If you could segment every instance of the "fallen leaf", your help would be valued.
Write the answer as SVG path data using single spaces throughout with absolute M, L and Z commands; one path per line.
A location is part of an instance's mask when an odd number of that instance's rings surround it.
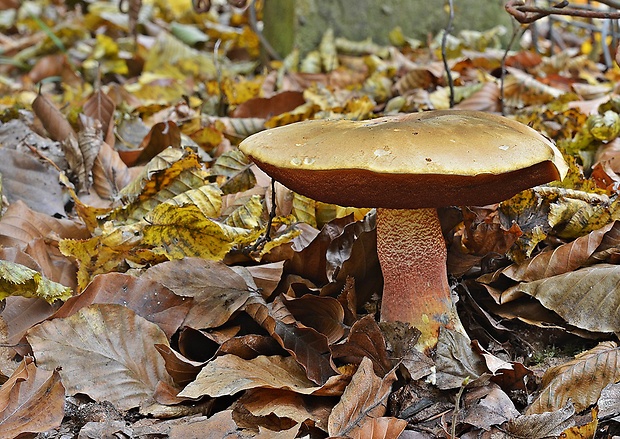
M 388 356 L 385 340 L 381 331 L 373 316 L 367 315 L 356 322 L 351 328 L 348 337 L 344 343 L 334 345 L 331 347 L 334 358 L 339 358 L 343 361 L 360 364 L 364 357 L 369 358 L 372 362 L 374 371 L 378 376 L 383 377 L 391 370 L 393 366 Z
M 596 403 L 600 396 L 602 391 L 606 386 L 619 380 L 620 351 L 614 342 L 603 342 L 594 348 L 578 355 L 573 359 L 564 364 L 547 369 L 543 377 L 541 393 L 528 408 L 526 413 L 531 414 L 555 411 L 564 407 L 569 400 L 579 412 Z
M 394 370 L 381 379 L 375 375 L 371 360 L 365 357 L 362 361 L 342 395 L 340 402 L 335 406 L 328 419 L 328 433 L 332 436 L 350 436 L 358 434 L 366 428 L 366 423 L 384 415 L 386 411 L 387 399 L 391 390 L 391 385 L 396 379 L 396 374 Z
M 362 425 L 362 428 L 356 430 L 349 436 L 355 439 L 398 439 L 406 428 L 407 424 L 405 420 L 392 417 L 379 417 L 366 420 Z
M 509 421 L 505 426 L 506 431 L 510 434 L 517 437 L 526 437 L 529 439 L 542 439 L 550 437 L 557 437 L 566 429 L 574 425 L 574 421 L 575 409 L 572 404 L 568 403 L 555 411 L 536 414 L 528 414 L 519 416 Z
M 319 391 L 320 387 L 308 379 L 304 371 L 292 357 L 270 356 L 259 356 L 252 360 L 244 360 L 233 355 L 223 355 L 207 363 L 197 376 L 195 380 L 186 386 L 179 396 L 193 398 L 197 398 L 207 395 L 214 397 L 232 395 L 240 391 L 255 388 L 267 388 L 289 390 L 303 394 L 312 394 Z
M 183 259 L 161 263 L 148 269 L 142 277 L 162 284 L 179 296 L 193 298 L 193 304 L 183 324 L 190 327 L 200 329 L 218 327 L 227 322 L 230 318 L 247 300 L 249 296 L 248 286 L 242 277 L 224 263 L 189 257 Z
M 460 388 L 466 380 L 473 381 L 488 372 L 482 356 L 474 352 L 471 348 L 471 343 L 467 337 L 458 332 L 441 328 L 438 340 L 436 360 L 437 372 L 437 386 L 441 389 L 447 389 Z
M 149 280 L 144 277 L 136 277 L 120 273 L 106 273 L 108 274 L 97 275 L 81 294 L 68 300 L 58 310 L 53 317 L 58 318 L 69 317 L 83 308 L 95 303 L 106 304 L 117 304 L 122 305 L 132 310 L 138 315 L 151 322 L 155 323 L 165 332 L 167 337 L 171 338 L 184 321 L 191 306 L 191 301 L 178 296 L 167 288 L 157 282 Z
M 0 388 L 0 439 L 13 439 L 24 433 L 35 433 L 44 432 L 60 425 L 64 415 L 64 388 L 57 370 L 49 371 L 36 367 L 32 357 L 27 356 L 22 361 L 17 369 L 13 374 Z
M 110 304 L 95 304 L 81 310 L 69 317 L 45 322 L 31 329 L 27 336 L 40 367 L 50 370 L 60 367 L 60 373 L 68 394 L 85 393 L 97 401 L 108 400 L 120 410 L 127 410 L 138 406 L 152 396 L 159 381 L 167 382 L 172 385 L 172 381 L 165 369 L 164 362 L 153 344 L 167 344 L 166 336 L 157 326 L 136 315 L 133 311 L 120 305 Z
M 516 291 L 522 292 L 535 297 L 542 305 L 558 314 L 571 325 L 591 331 L 600 332 L 611 332 L 620 331 L 620 316 L 616 311 L 620 306 L 620 295 L 617 291 L 617 285 L 620 281 L 620 271 L 616 265 L 606 264 L 599 264 L 532 282 L 522 283 L 512 288 Z
M 318 428 L 327 431 L 327 420 L 334 404 L 333 398 L 307 395 L 303 395 L 287 390 L 282 390 L 259 388 L 254 388 L 246 391 L 243 396 L 239 399 L 238 404 L 242 406 L 254 416 L 261 417 L 272 415 L 282 418 L 287 418 L 292 420 L 297 423 L 304 423 L 309 420 L 313 422 Z
M 14 295 L 18 295 L 31 298 L 40 298 L 45 300 L 49 303 L 53 303 L 58 300 L 68 300 L 72 295 L 72 290 L 69 288 L 45 278 L 38 272 L 19 264 L 3 260 L 0 260 L 0 301 L 8 297 Z

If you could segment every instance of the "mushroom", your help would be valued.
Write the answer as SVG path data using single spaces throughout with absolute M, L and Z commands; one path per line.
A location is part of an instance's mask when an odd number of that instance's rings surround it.
M 423 351 L 436 346 L 440 326 L 460 328 L 447 277 L 446 262 L 447 252 L 436 208 L 454 205 L 485 205 L 508 199 L 520 191 L 564 177 L 568 169 L 561 154 L 551 142 L 531 128 L 508 118 L 482 112 L 459 110 L 443 110 L 383 117 L 366 121 L 336 120 L 310 120 L 267 130 L 248 137 L 238 146 L 260 169 L 292 190 L 316 200 L 345 206 L 377 208 L 377 250 L 384 281 L 380 315 L 382 321 L 405 321 L 422 331 L 416 347 Z

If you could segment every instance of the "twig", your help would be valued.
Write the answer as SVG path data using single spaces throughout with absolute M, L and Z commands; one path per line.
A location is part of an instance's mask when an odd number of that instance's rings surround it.
M 578 8 L 570 7 L 570 3 L 566 0 L 564 0 L 548 8 L 530 5 L 526 5 L 523 0 L 509 0 L 505 6 L 506 11 L 514 17 L 520 24 L 528 24 L 550 15 L 561 15 L 588 18 L 611 19 L 620 19 L 620 11 L 616 12 L 609 11 L 577 9 Z M 606 0 L 599 2 L 615 8 L 620 8 L 620 3 L 614 0 Z
M 441 48 L 442 58 L 447 77 L 449 87 L 450 91 L 450 99 L 449 104 L 450 108 L 454 107 L 455 101 L 454 81 L 448 64 L 446 51 L 447 37 L 451 31 L 453 26 L 454 15 L 453 0 L 448 0 L 449 10 L 449 17 L 447 25 L 442 36 Z
M 218 115 L 221 117 L 226 115 L 226 96 L 223 85 L 222 75 L 222 71 L 221 66 L 219 60 L 219 48 L 223 40 L 219 39 L 214 44 L 213 52 L 214 60 L 214 65 L 216 69 L 216 77 L 219 87 Z
M 470 378 L 466 377 L 463 381 L 456 396 L 455 403 L 455 407 L 453 412 L 451 430 L 451 439 L 456 439 L 456 428 L 458 413 L 460 409 L 460 404 L 462 396 L 466 386 L 470 382 Z
M 501 68 L 500 75 L 500 111 L 502 115 L 505 115 L 505 100 L 504 102 L 505 94 L 505 87 L 504 89 L 506 70 L 506 62 L 508 54 L 512 46 L 517 39 L 517 36 L 521 33 L 522 34 L 527 29 L 523 29 L 520 33 L 521 28 L 519 27 L 514 27 L 513 34 L 507 46 L 501 61 L 500 68 Z
M 271 228 L 274 217 L 275 219 L 276 213 L 275 186 L 275 180 L 271 178 L 272 203 L 271 209 L 266 227 L 265 234 L 258 238 L 252 247 L 251 252 L 255 251 L 263 244 L 271 240 L 270 233 Z
M 265 37 L 260 29 L 258 28 L 256 11 L 255 2 L 251 1 L 249 5 L 249 23 L 252 30 L 258 37 L 261 44 L 267 53 L 272 59 L 280 61 L 282 60 L 282 58 L 273 47 Z

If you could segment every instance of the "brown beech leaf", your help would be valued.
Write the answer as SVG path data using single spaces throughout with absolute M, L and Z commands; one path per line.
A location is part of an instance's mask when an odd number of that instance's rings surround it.
M 273 335 L 286 350 L 294 356 L 298 363 L 306 369 L 307 375 L 311 380 L 320 385 L 325 384 L 331 376 L 336 375 L 336 369 L 332 361 L 328 341 L 324 335 L 311 328 L 300 328 L 292 324 L 287 324 L 280 321 L 276 321 Z
M 35 114 L 40 120 L 52 139 L 61 142 L 72 136 L 77 139 L 77 134 L 73 129 L 65 117 L 57 108 L 51 100 L 44 95 L 39 94 L 32 104 L 32 108 Z
M 37 271 L 41 272 L 44 276 L 53 281 L 69 287 L 75 290 L 77 287 L 77 279 L 76 274 L 77 268 L 73 262 L 68 258 L 60 253 L 60 252 L 53 242 L 44 238 L 37 238 L 30 242 L 25 249 L 25 253 L 31 257 L 37 264 L 39 268 L 33 268 Z
M 523 391 L 527 391 L 525 377 L 532 374 L 531 370 L 525 367 L 522 363 L 505 361 L 492 354 L 482 347 L 478 341 L 474 340 L 472 343 L 472 347 L 476 353 L 480 354 L 484 359 L 488 371 L 493 374 L 492 381 L 499 385 L 504 390 L 511 390 L 518 389 Z
M 233 313 L 243 306 L 249 296 L 248 287 L 243 277 L 221 262 L 211 261 L 199 258 L 185 258 L 159 264 L 146 271 L 142 278 L 156 281 L 165 286 L 181 297 L 193 297 L 193 304 L 183 324 L 196 329 L 211 328 L 219 326 L 227 322 Z
M 273 116 L 288 112 L 305 103 L 305 100 L 302 92 L 294 91 L 285 91 L 268 98 L 253 98 L 246 101 L 237 106 L 231 115 L 236 118 L 257 118 L 268 119 Z
M 164 362 L 153 344 L 167 344 L 167 338 L 161 329 L 122 305 L 110 304 L 95 304 L 79 311 L 70 317 L 48 321 L 36 326 L 29 331 L 27 336 L 39 365 L 44 368 L 50 370 L 58 367 L 68 394 L 84 393 L 97 401 L 108 400 L 120 410 L 126 410 L 136 407 L 152 397 L 159 381 L 174 385 L 166 371 Z
M 570 400 L 574 406 L 576 411 L 580 412 L 596 403 L 605 387 L 620 380 L 620 351 L 616 343 L 610 341 L 601 343 L 594 348 L 578 355 L 572 360 L 564 364 L 547 369 L 543 377 L 543 388 L 537 399 L 528 408 L 526 414 L 540 413 L 558 410 Z
M 313 328 L 328 338 L 329 345 L 338 342 L 343 336 L 345 331 L 343 323 L 344 317 L 344 311 L 341 305 L 336 298 L 307 294 L 299 298 L 288 298 L 284 295 L 281 296 L 284 303 L 287 308 L 296 319 L 304 325 Z
M 386 343 L 380 328 L 372 315 L 367 315 L 359 320 L 352 326 L 349 334 L 345 342 L 331 347 L 334 357 L 350 363 L 359 364 L 365 356 L 369 358 L 372 362 L 375 373 L 379 376 L 384 377 L 393 367 L 388 355 L 386 347 Z
M 244 359 L 249 360 L 261 355 L 267 356 L 280 355 L 284 353 L 283 349 L 273 337 L 254 334 L 247 334 L 247 335 L 230 338 L 221 345 L 218 351 L 218 355 L 223 354 L 232 354 Z
M 454 108 L 458 109 L 491 112 L 496 112 L 500 111 L 500 89 L 497 83 L 493 82 L 485 82 L 482 86 L 482 88 L 457 104 Z
M 332 436 L 353 436 L 359 434 L 360 430 L 364 430 L 367 422 L 372 419 L 382 417 L 386 411 L 387 399 L 391 391 L 391 385 L 396 379 L 396 373 L 394 369 L 383 378 L 379 378 L 374 372 L 371 360 L 365 357 L 360 364 L 343 394 L 340 401 L 334 408 L 328 419 L 328 433 Z
M 166 121 L 155 124 L 142 142 L 138 149 L 142 151 L 133 164 L 132 162 L 129 166 L 136 164 L 144 164 L 169 147 L 177 148 L 181 148 L 181 132 L 177 124 L 171 121 Z
M 380 417 L 378 418 L 367 419 L 362 425 L 363 426 L 348 435 L 353 439 L 398 439 L 407 426 L 407 421 L 405 420 L 392 417 Z
M 11 204 L 0 220 L 0 245 L 7 247 L 17 247 L 23 250 L 33 239 L 40 238 L 57 241 L 61 238 L 78 239 L 86 238 L 90 235 L 84 226 L 76 222 L 64 219 L 59 219 L 31 210 L 24 202 L 18 201 Z
M 617 311 L 620 307 L 620 295 L 617 286 L 620 281 L 620 272 L 617 265 L 605 264 L 599 264 L 545 279 L 520 284 L 514 287 L 515 291 L 525 293 L 534 297 L 546 308 L 555 312 L 559 315 L 568 323 L 579 328 L 597 332 L 613 332 L 620 331 L 620 315 Z
M 116 106 L 114 102 L 104 93 L 100 90 L 97 91 L 91 95 L 87 101 L 83 104 L 82 111 L 85 115 L 93 119 L 98 120 L 101 124 L 101 130 L 103 134 L 103 140 L 110 145 L 114 144 L 114 113 Z
M 203 416 L 192 418 L 186 418 L 181 422 L 172 426 L 169 431 L 168 435 L 169 439 L 183 439 L 204 437 L 206 431 L 214 438 L 231 439 L 240 439 L 237 430 L 237 426 L 232 417 L 232 410 L 224 410 L 209 417 Z
M 246 391 L 243 396 L 239 399 L 238 404 L 242 406 L 254 416 L 261 417 L 265 417 L 273 414 L 279 418 L 288 418 L 297 423 L 303 423 L 310 419 L 315 426 L 327 432 L 327 421 L 330 413 L 333 407 L 333 400 L 330 398 L 308 395 L 304 395 L 287 390 L 259 388 L 255 388 Z
M 515 407 L 509 396 L 496 385 L 491 383 L 490 385 L 478 387 L 470 390 L 467 394 L 465 404 L 466 408 L 463 421 L 468 424 L 488 431 L 493 425 L 500 425 L 518 416 L 519 412 Z
M 179 353 L 173 350 L 170 346 L 163 344 L 156 344 L 155 347 L 164 359 L 167 371 L 176 383 L 183 386 L 194 380 L 200 371 L 204 363 L 190 360 L 186 358 Z
M 81 184 L 82 192 L 88 192 L 92 182 L 91 174 L 94 163 L 103 143 L 102 130 L 102 125 L 100 121 L 80 113 L 78 120 L 79 129 L 78 136 L 78 144 L 82 168 L 77 176 Z
M 270 356 L 260 356 L 250 360 L 244 360 L 233 355 L 223 355 L 207 363 L 200 372 L 194 381 L 187 385 L 179 395 L 182 397 L 197 398 L 207 395 L 214 397 L 232 395 L 240 391 L 255 388 L 264 388 L 289 390 L 303 394 L 312 394 L 320 390 L 318 386 L 307 378 L 305 372 L 292 357 Z
M 355 279 L 355 290 L 360 304 L 370 299 L 372 294 L 382 290 L 383 279 L 376 251 L 376 215 L 373 210 L 361 220 L 345 224 L 341 233 L 333 239 L 326 250 L 326 273 L 330 281 L 338 281 L 333 284 L 340 291 L 348 276 Z
M 61 77 L 63 84 L 70 86 L 79 87 L 83 85 L 83 81 L 75 72 L 73 64 L 67 60 L 67 54 L 61 53 L 63 54 L 52 54 L 44 56 L 38 59 L 30 72 L 26 76 L 24 79 L 37 83 L 47 78 L 55 76 Z
M 63 193 L 62 189 L 58 183 L 59 173 L 55 167 L 46 162 L 42 162 L 31 154 L 4 147 L 0 149 L 0 172 L 2 176 L 2 193 L 10 203 L 21 201 L 28 205 L 31 209 L 50 215 L 65 216 L 65 211 Z
M 574 425 L 575 408 L 572 404 L 568 403 L 556 411 L 523 415 L 510 420 L 505 426 L 505 430 L 511 435 L 508 437 L 519 437 L 531 439 L 542 439 L 552 437 L 559 437 L 562 432 L 568 428 Z
M 327 338 L 312 328 L 302 327 L 297 327 L 294 320 L 280 301 L 267 305 L 262 297 L 257 294 L 252 294 L 244 310 L 287 350 L 306 371 L 308 378 L 320 385 L 324 384 L 337 373 L 331 357 L 331 353 Z
M 108 200 L 112 199 L 131 181 L 132 177 L 127 166 L 120 157 L 118 152 L 113 149 L 110 145 L 104 142 L 100 146 L 99 152 L 93 164 L 92 172 L 93 180 L 93 187 L 96 193 L 102 198 Z
M 254 282 L 264 297 L 269 297 L 277 287 L 282 277 L 284 261 L 277 262 L 247 267 L 248 272 L 252 275 Z
M 347 217 L 336 219 L 325 225 L 311 243 L 299 251 L 296 251 L 291 259 L 285 262 L 285 273 L 294 273 L 308 279 L 316 285 L 326 285 L 330 280 L 327 275 L 327 264 L 326 257 L 327 249 L 331 243 L 336 237 L 341 235 L 344 228 L 347 224 L 351 223 L 351 219 L 348 215 Z
M 597 230 L 551 250 L 539 253 L 533 257 L 527 259 L 520 263 L 513 264 L 501 270 L 501 274 L 516 281 L 523 281 L 528 282 L 546 278 L 560 274 L 571 272 L 585 265 L 595 251 L 600 245 L 604 238 L 614 225 L 614 223 L 610 223 Z
M 488 371 L 482 356 L 474 352 L 471 348 L 471 343 L 467 337 L 456 331 L 441 328 L 438 341 L 436 358 L 437 374 L 437 387 L 443 390 L 461 387 L 466 379 L 472 381 L 480 377 Z
M 21 341 L 28 330 L 33 326 L 43 321 L 53 314 L 54 308 L 43 299 L 36 299 L 14 296 L 10 296 L 5 299 L 5 304 L 4 308 L 0 313 L 0 343 L 5 343 L 23 355 L 29 352 L 29 347 L 25 340 L 22 344 Z
M 601 243 L 592 256 L 592 261 L 598 261 L 614 263 L 618 263 L 620 260 L 620 223 L 614 223 L 614 227 L 606 233 Z
M 229 335 L 226 330 L 221 331 L 222 333 L 216 335 L 195 329 L 188 326 L 184 326 L 179 333 L 178 342 L 178 349 L 181 354 L 189 359 L 202 362 L 205 362 L 214 357 L 218 350 L 220 341 L 219 337 L 227 338 Z M 238 332 L 240 328 L 238 327 L 226 328 L 234 333 Z
M 170 290 L 159 283 L 142 277 L 138 278 L 122 273 L 107 273 L 96 276 L 80 295 L 73 297 L 66 301 L 56 313 L 53 318 L 62 318 L 71 316 L 81 309 L 95 303 L 105 303 L 122 305 L 131 309 L 138 315 L 151 322 L 156 323 L 165 333 L 169 339 L 182 324 L 191 306 L 191 300 L 176 295 Z
M 36 367 L 32 357 L 26 356 L 11 377 L 0 387 L 0 439 L 12 439 L 23 433 L 35 433 L 47 431 L 60 425 L 64 415 L 65 390 L 62 384 L 57 370 L 49 371 Z

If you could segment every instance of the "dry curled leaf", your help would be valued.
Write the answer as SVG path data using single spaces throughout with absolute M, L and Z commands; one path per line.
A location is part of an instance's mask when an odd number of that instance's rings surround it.
M 365 429 L 368 422 L 374 422 L 374 419 L 382 417 L 386 413 L 387 399 L 391 390 L 391 385 L 396 379 L 396 372 L 393 370 L 384 377 L 380 379 L 374 372 L 371 360 L 365 357 L 360 364 L 343 394 L 340 401 L 334 408 L 328 419 L 328 431 L 331 436 L 352 436 L 360 434 Z
M 614 383 L 620 379 L 620 351 L 615 342 L 603 342 L 594 348 L 578 355 L 572 360 L 564 364 L 550 368 L 545 373 L 543 377 L 543 388 L 539 396 L 527 409 L 527 414 L 549 412 L 559 410 L 570 400 L 579 413 L 597 402 L 603 389 L 609 384 Z
M 26 356 L 14 373 L 0 388 L 0 439 L 13 439 L 25 433 L 33 433 L 44 432 L 60 425 L 64 415 L 65 390 L 57 370 L 49 371 L 36 367 L 32 356 Z
M 620 315 L 616 312 L 620 305 L 620 297 L 617 286 L 620 281 L 620 271 L 616 265 L 606 264 L 598 264 L 593 266 L 535 281 L 520 284 L 514 287 L 515 291 L 522 292 L 535 297 L 544 307 L 557 313 L 568 323 L 577 327 L 596 332 L 613 332 L 620 331 Z

